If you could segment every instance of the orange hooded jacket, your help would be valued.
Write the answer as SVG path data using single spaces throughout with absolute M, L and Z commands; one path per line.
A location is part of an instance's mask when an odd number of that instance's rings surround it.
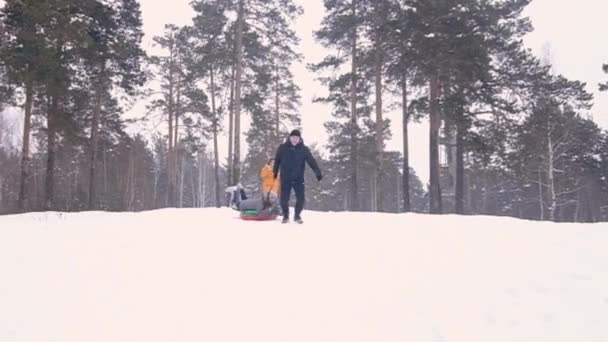
M 265 165 L 260 172 L 260 176 L 262 180 L 262 191 L 265 193 L 272 192 L 270 193 L 278 194 L 280 189 L 280 176 L 275 179 L 272 166 L 268 165 Z

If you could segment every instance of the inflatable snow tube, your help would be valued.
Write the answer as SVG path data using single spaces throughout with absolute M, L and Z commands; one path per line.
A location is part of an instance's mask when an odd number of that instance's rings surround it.
M 268 210 L 264 210 L 260 211 L 256 210 L 244 210 L 246 211 L 241 211 L 240 217 L 242 220 L 249 221 L 269 221 L 274 220 L 276 219 L 278 215 Z

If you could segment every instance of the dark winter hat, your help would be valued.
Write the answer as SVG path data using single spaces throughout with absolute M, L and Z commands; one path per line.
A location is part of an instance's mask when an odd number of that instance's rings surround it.
M 290 136 L 294 136 L 301 137 L 301 133 L 300 130 L 295 129 L 295 130 L 292 131 L 289 136 L 292 137 Z

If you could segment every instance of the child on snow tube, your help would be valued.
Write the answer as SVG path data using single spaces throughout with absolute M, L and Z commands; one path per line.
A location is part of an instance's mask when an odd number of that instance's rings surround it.
M 241 203 L 242 202 L 248 199 L 248 198 L 244 189 L 240 183 L 236 185 L 226 188 L 225 192 L 229 195 L 230 199 L 230 203 L 229 204 L 231 208 L 238 211 Z
M 241 218 L 248 220 L 272 220 L 276 218 L 280 210 L 278 210 L 278 203 L 275 196 L 270 196 L 270 200 L 267 194 L 263 194 L 254 198 L 247 198 L 245 191 L 239 183 L 238 185 L 227 188 L 226 192 L 230 193 L 231 198 L 231 202 L 230 204 L 231 208 L 241 213 Z
M 245 192 L 240 184 L 226 189 L 231 195 L 231 207 L 236 210 L 240 211 L 243 219 L 261 220 L 274 219 L 280 212 L 278 205 L 278 196 L 280 180 L 275 178 L 273 173 L 274 159 L 270 158 L 260 172 L 260 176 L 262 180 L 262 196 L 257 198 L 248 199 Z

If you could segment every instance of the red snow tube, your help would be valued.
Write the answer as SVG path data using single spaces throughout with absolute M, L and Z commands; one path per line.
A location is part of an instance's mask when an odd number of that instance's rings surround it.
M 241 205 L 240 216 L 241 220 L 252 221 L 266 221 L 275 220 L 277 217 L 277 213 L 273 207 L 268 207 L 264 208 L 263 202 L 252 202 L 247 204 L 254 204 L 252 205 Z M 255 205 L 260 205 L 256 208 Z
M 269 221 L 274 220 L 278 217 L 277 216 L 276 214 L 262 215 L 248 215 L 244 213 L 241 213 L 240 217 L 242 220 L 249 221 Z

